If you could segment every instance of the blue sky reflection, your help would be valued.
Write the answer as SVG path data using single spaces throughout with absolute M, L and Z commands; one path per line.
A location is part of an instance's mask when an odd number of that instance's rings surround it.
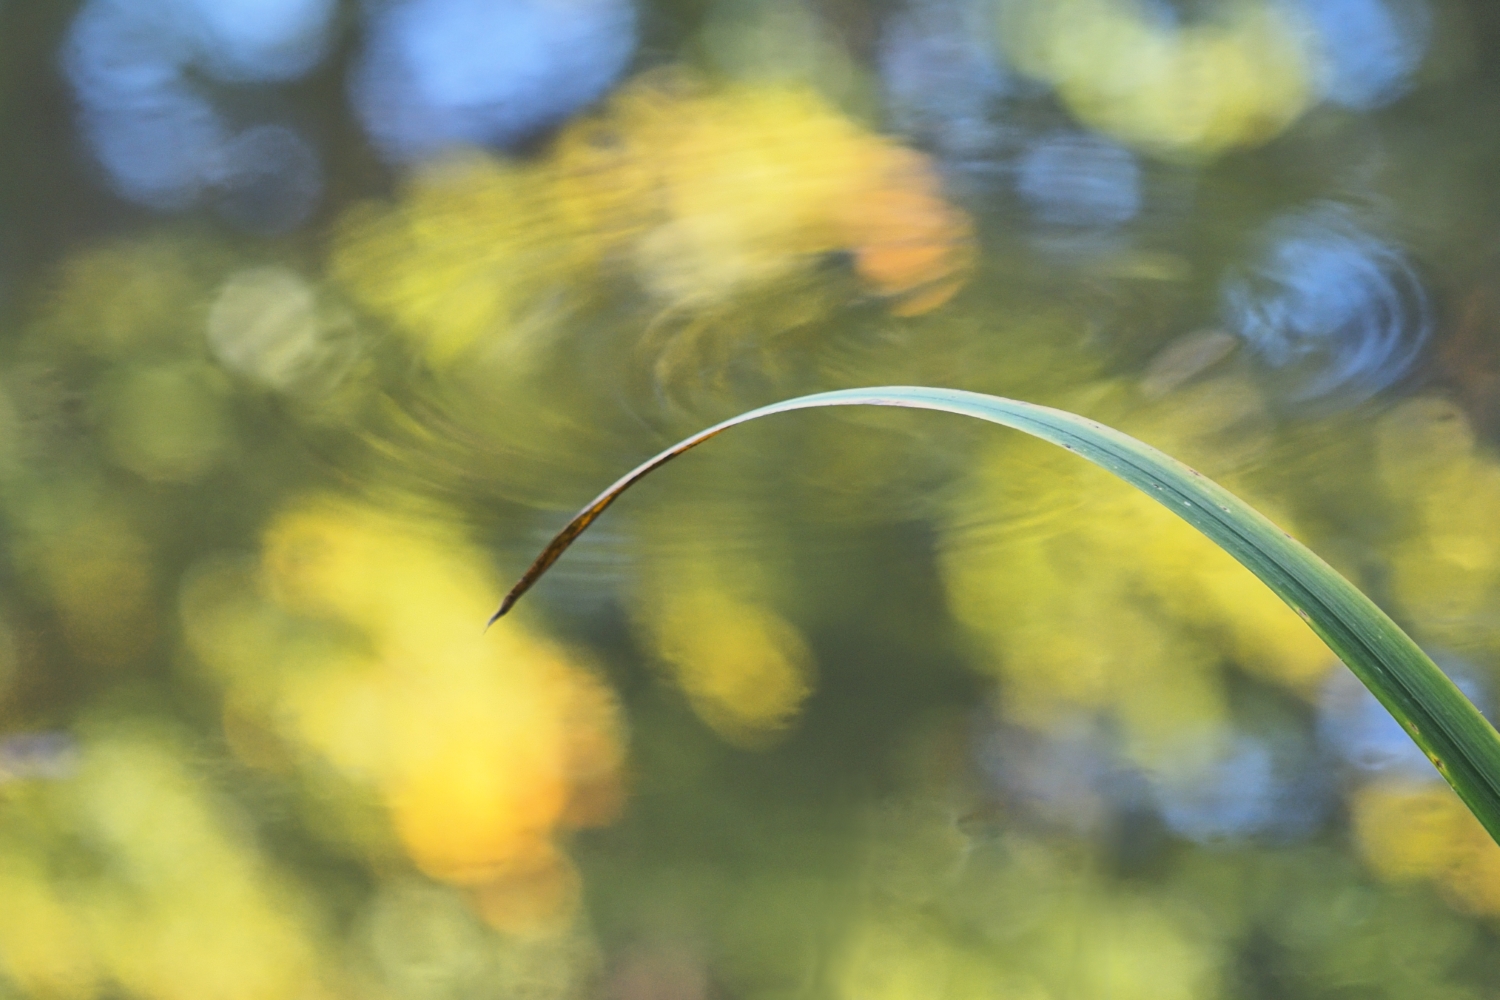
M 1286 371 L 1292 402 L 1309 402 L 1331 396 L 1352 404 L 1395 384 L 1412 370 L 1429 335 L 1432 319 L 1426 291 L 1402 250 L 1364 230 L 1347 210 L 1330 202 L 1274 220 L 1264 234 L 1260 254 L 1251 266 L 1225 283 L 1222 294 L 1225 321 L 1268 366 Z
M 350 79 L 351 99 L 366 131 L 385 158 L 399 162 L 428 159 L 455 145 L 514 146 L 563 121 L 584 106 L 603 96 L 629 65 L 635 46 L 636 14 L 629 0 L 571 0 L 562 4 L 526 0 L 501 4 L 480 0 L 411 0 L 381 9 L 370 18 L 364 52 Z

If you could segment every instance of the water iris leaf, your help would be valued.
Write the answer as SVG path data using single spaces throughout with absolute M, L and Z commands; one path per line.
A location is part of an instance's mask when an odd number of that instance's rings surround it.
M 1025 432 L 1067 449 L 1109 471 L 1168 507 L 1246 566 L 1301 616 L 1393 715 L 1493 837 L 1500 843 L 1500 734 L 1418 646 L 1368 598 L 1310 550 L 1231 493 L 1184 464 L 1123 433 L 1080 416 L 1044 406 L 972 392 L 924 387 L 882 387 L 834 391 L 799 397 L 749 411 L 701 431 L 635 468 L 604 491 L 563 528 L 508 594 L 490 622 L 505 614 L 591 523 L 631 485 L 661 465 L 734 426 L 776 413 L 828 406 L 878 405 L 933 410 L 980 418 Z

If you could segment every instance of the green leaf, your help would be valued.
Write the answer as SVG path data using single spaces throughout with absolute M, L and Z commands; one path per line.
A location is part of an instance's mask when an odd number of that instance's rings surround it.
M 1491 834 L 1500 843 L 1500 735 L 1427 656 L 1384 612 L 1315 554 L 1228 491 L 1175 459 L 1118 431 L 1066 411 L 978 393 L 922 387 L 883 387 L 836 391 L 800 397 L 753 410 L 706 429 L 661 453 L 621 478 L 573 518 L 543 552 L 506 597 L 490 623 L 504 615 L 571 544 L 625 490 L 654 469 L 735 425 L 781 412 L 828 406 L 875 405 L 935 410 L 979 418 L 1026 432 L 1065 448 L 1111 472 L 1174 511 L 1252 571 L 1303 618 L 1400 723 Z

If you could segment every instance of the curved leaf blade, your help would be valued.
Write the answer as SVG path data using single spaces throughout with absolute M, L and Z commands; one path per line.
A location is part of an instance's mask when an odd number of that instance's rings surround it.
M 1382 610 L 1314 553 L 1227 490 L 1182 463 L 1125 434 L 1072 413 L 1025 402 L 959 390 L 901 386 L 834 391 L 795 398 L 749 411 L 691 436 L 624 475 L 575 516 L 551 542 L 506 597 L 489 623 L 504 615 L 598 516 L 634 483 L 672 459 L 736 425 L 778 413 L 827 406 L 875 405 L 934 410 L 979 418 L 1022 431 L 1065 448 L 1111 472 L 1169 508 L 1245 565 L 1303 618 L 1400 723 L 1489 832 L 1500 843 L 1500 735 L 1431 660 Z

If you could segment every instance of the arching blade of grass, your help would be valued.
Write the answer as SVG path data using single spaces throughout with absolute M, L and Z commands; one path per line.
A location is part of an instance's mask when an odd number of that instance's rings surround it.
M 921 387 L 883 387 L 829 392 L 796 398 L 756 409 L 699 432 L 626 474 L 586 507 L 552 541 L 507 596 L 490 622 L 505 614 L 570 545 L 625 490 L 654 469 L 733 426 L 781 412 L 828 406 L 875 405 L 936 410 L 979 418 L 1020 430 L 1061 446 L 1119 476 L 1175 512 L 1244 564 L 1296 611 L 1392 713 L 1496 840 L 1500 842 L 1500 735 L 1456 687 L 1385 613 L 1315 554 L 1229 492 L 1182 463 L 1129 436 L 1074 414 L 1034 404 L 970 392 Z

